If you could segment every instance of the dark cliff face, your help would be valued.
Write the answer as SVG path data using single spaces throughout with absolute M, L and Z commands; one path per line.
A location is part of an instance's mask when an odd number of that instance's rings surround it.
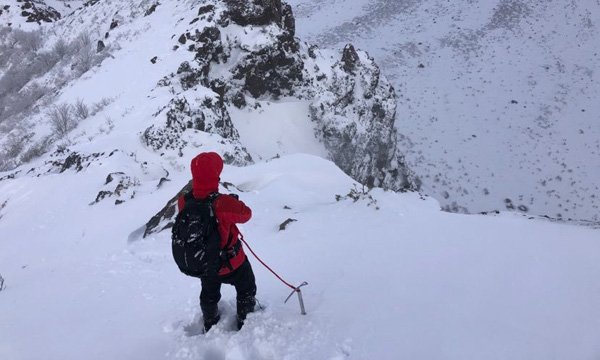
M 227 8 L 222 21 L 225 24 L 230 21 L 240 26 L 256 25 L 261 26 L 274 24 L 285 30 L 293 37 L 295 34 L 295 19 L 294 19 L 291 6 L 278 0 L 252 0 L 248 1 L 234 0 L 224 0 Z
M 303 87 L 304 73 L 303 75 L 304 64 L 301 58 L 296 56 L 298 47 L 296 43 L 278 42 L 272 46 L 266 47 L 257 51 L 253 52 L 247 56 L 237 65 L 233 71 L 233 80 L 242 80 L 242 89 L 253 98 L 257 99 L 266 95 L 275 99 L 285 96 L 294 96 L 299 87 Z
M 293 17 L 291 6 L 284 4 L 279 0 L 258 0 L 250 1 L 226 0 L 227 9 L 221 19 L 221 23 L 226 24 L 230 22 L 243 26 L 265 26 L 272 25 L 281 30 L 273 43 L 255 50 L 245 56 L 232 71 L 233 80 L 243 80 L 243 90 L 257 100 L 266 94 L 276 99 L 282 96 L 294 96 L 297 88 L 303 86 L 303 72 L 304 64 L 300 56 L 298 39 L 294 38 L 295 32 L 295 21 Z

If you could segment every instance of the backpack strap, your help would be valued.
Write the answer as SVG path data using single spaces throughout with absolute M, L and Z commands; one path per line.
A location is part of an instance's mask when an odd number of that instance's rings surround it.
M 231 233 L 230 233 L 226 243 L 222 249 L 220 253 L 221 258 L 224 265 L 231 271 L 233 271 L 233 267 L 230 260 L 232 258 L 240 251 L 241 244 L 238 242 L 232 246 L 231 245 L 233 241 L 233 237 Z M 222 194 L 216 193 L 211 193 L 207 198 L 211 198 L 211 205 L 215 206 L 214 205 L 214 201 Z
M 191 200 L 195 200 L 195 199 L 193 195 L 192 191 L 188 191 L 190 192 L 185 193 L 183 197 L 184 200 L 184 204 L 189 203 L 187 202 Z
M 217 193 L 219 192 L 214 192 L 210 194 L 204 199 L 200 200 L 195 198 L 193 194 L 193 191 L 189 191 L 183 195 L 184 203 L 184 205 L 191 201 L 195 201 L 196 202 L 209 200 L 210 202 L 211 207 L 215 206 L 214 205 L 214 201 L 222 194 Z

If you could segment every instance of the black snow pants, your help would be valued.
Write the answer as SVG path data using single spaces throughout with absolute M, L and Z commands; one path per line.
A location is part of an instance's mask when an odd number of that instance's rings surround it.
M 253 312 L 256 302 L 255 298 L 256 292 L 256 288 L 255 277 L 249 260 L 247 258 L 242 265 L 229 274 L 219 276 L 207 277 L 201 277 L 201 283 L 202 287 L 200 297 L 200 302 L 205 324 L 213 322 L 216 323 L 219 318 L 218 303 L 221 297 L 220 289 L 222 284 L 228 284 L 233 285 L 236 289 L 238 323 L 238 327 L 241 327 L 248 313 Z

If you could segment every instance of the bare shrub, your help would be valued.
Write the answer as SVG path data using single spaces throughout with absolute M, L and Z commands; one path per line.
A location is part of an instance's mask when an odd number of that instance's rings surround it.
M 8 171 L 14 168 L 15 168 L 15 164 L 14 159 L 11 159 L 0 153 L 0 172 Z
M 68 44 L 63 40 L 65 39 L 59 39 L 54 45 L 52 48 L 52 53 L 60 60 L 62 60 L 69 52 L 69 48 Z
M 93 49 L 90 44 L 90 46 L 82 47 L 78 52 L 75 58 L 76 67 L 79 71 L 82 74 L 90 70 L 94 64 L 95 60 L 95 53 Z
M 13 93 L 19 90 L 28 82 L 30 78 L 26 71 L 25 71 L 19 67 L 12 66 L 4 75 L 0 80 L 0 96 L 4 96 L 7 94 Z
M 7 33 L 6 31 L 6 43 L 8 47 L 12 49 L 16 49 L 19 42 L 17 38 L 17 37 L 14 36 L 14 31 L 11 27 L 10 29 Z
M 4 39 L 12 32 L 12 28 L 7 26 L 3 26 L 1 27 L 0 28 L 0 39 Z
M 78 99 L 73 107 L 73 112 L 74 116 L 80 120 L 83 120 L 89 117 L 90 113 L 89 111 L 89 107 L 84 103 L 83 99 Z
M 113 130 L 115 126 L 114 120 L 110 117 L 105 117 L 105 120 L 108 127 L 108 130 L 109 132 Z
M 2 109 L 0 112 L 0 123 L 2 123 L 9 117 L 31 109 L 36 102 L 42 97 L 48 93 L 48 88 L 41 86 L 34 81 L 33 83 L 17 93 L 11 94 L 5 97 L 0 97 L 0 106 Z
M 91 115 L 94 115 L 101 111 L 107 106 L 111 103 L 112 103 L 113 99 L 109 98 L 103 98 L 98 102 L 93 104 L 92 108 Z
M 29 162 L 33 159 L 41 156 L 47 152 L 49 148 L 52 143 L 52 140 L 50 136 L 48 136 L 35 143 L 27 150 L 21 155 L 21 161 L 25 163 Z
M 72 45 L 74 47 L 76 52 L 84 48 L 92 48 L 92 36 L 91 34 L 88 30 L 84 30 L 84 31 L 80 33 L 76 39 L 74 41 Z
M 24 141 L 22 141 L 21 137 L 11 133 L 7 138 L 4 144 L 3 149 L 3 154 L 5 157 L 14 159 L 21 153 L 24 147 Z
M 47 112 L 53 132 L 57 136 L 61 138 L 65 137 L 69 132 L 75 128 L 77 124 L 72 115 L 72 105 L 64 103 L 55 106 Z
M 28 103 L 32 104 L 41 98 L 49 92 L 49 90 L 47 87 L 39 85 L 37 82 L 32 82 L 26 89 L 24 93 L 25 97 L 28 99 Z
M 44 43 L 42 36 L 41 30 L 37 30 L 30 32 L 23 31 L 16 29 L 13 32 L 13 37 L 17 44 L 19 44 L 25 51 L 36 52 L 40 50 Z
M 39 64 L 38 65 L 38 70 L 44 73 L 56 65 L 56 63 L 60 60 L 57 55 L 52 52 L 43 52 L 38 55 L 37 59 Z
M 14 49 L 12 49 L 8 46 L 5 44 L 0 44 L 0 67 L 4 67 L 8 65 L 9 61 L 13 54 L 14 53 Z

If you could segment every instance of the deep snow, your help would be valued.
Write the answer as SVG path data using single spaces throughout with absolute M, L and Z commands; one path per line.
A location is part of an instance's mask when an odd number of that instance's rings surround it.
M 226 314 L 221 324 L 207 335 L 199 335 L 199 282 L 179 273 L 171 257 L 169 231 L 143 239 L 131 235 L 188 180 L 188 171 L 179 172 L 162 189 L 154 190 L 154 181 L 145 181 L 134 200 L 117 206 L 107 201 L 90 206 L 108 171 L 128 166 L 124 160 L 92 165 L 80 172 L 0 181 L 0 194 L 9 200 L 0 218 L 0 269 L 8 287 L 0 293 L 0 358 L 5 359 L 275 359 L 441 359 L 593 359 L 600 355 L 600 316 L 596 308 L 600 300 L 600 256 L 597 230 L 533 220 L 509 213 L 492 216 L 450 214 L 439 211 L 438 202 L 415 193 L 398 194 L 375 189 L 370 192 L 373 200 L 336 199 L 336 195 L 346 195 L 356 184 L 330 162 L 311 155 L 291 155 L 243 168 L 226 167 L 221 180 L 235 184 L 237 193 L 254 211 L 253 219 L 241 229 L 257 254 L 291 283 L 309 282 L 303 290 L 308 316 L 300 316 L 296 298 L 283 305 L 288 289 L 252 259 L 258 282 L 258 299 L 268 307 L 264 312 L 251 316 L 241 332 L 232 331 L 235 299 L 233 288 L 224 288 L 221 310 Z M 289 218 L 298 219 L 281 232 L 278 225 Z

